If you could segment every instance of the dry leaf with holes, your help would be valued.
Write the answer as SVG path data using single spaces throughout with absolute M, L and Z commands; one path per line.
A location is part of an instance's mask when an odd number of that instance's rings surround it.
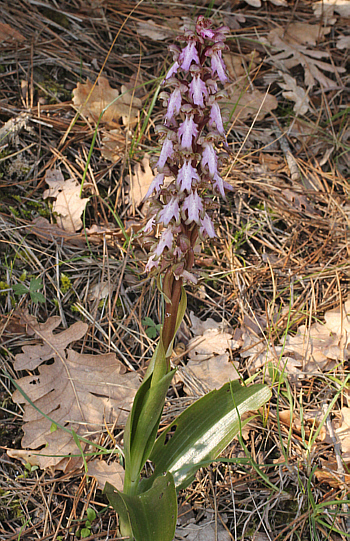
M 86 83 L 78 83 L 76 89 L 73 90 L 73 102 L 81 114 L 96 122 L 98 121 L 100 114 L 104 111 L 101 121 L 112 128 L 116 128 L 121 117 L 124 125 L 132 124 L 136 121 L 139 111 L 142 106 L 142 101 L 133 95 L 132 91 L 123 86 L 121 88 L 121 93 L 116 89 L 112 89 L 108 81 L 105 77 L 99 77 L 95 86 L 88 79 Z
M 235 82 L 242 77 L 246 77 L 246 76 L 254 71 L 257 66 L 261 61 L 259 54 L 254 50 L 250 54 L 240 55 L 232 53 L 227 53 L 223 54 L 224 61 L 231 81 Z
M 95 478 L 97 482 L 97 486 L 100 490 L 104 489 L 105 484 L 107 481 L 114 486 L 117 490 L 122 491 L 124 482 L 124 469 L 119 463 L 115 462 L 109 464 L 105 461 L 94 459 L 96 460 L 89 461 L 87 465 L 88 467 L 88 475 Z
M 126 148 L 126 141 L 125 136 L 121 128 L 117 129 L 114 129 L 104 132 L 102 136 L 102 146 L 101 150 L 102 156 L 108 160 L 116 164 L 120 161 L 125 154 Z
M 279 418 L 282 424 L 286 426 L 289 429 L 291 425 L 293 430 L 300 438 L 304 430 L 304 432 L 306 439 L 312 438 L 319 426 L 324 421 L 324 412 L 321 410 L 303 410 L 303 422 L 298 415 L 294 413 L 292 415 L 292 422 L 291 419 L 290 410 L 279 411 Z M 324 443 L 332 443 L 332 440 L 325 424 L 324 423 L 316 439 L 316 440 Z
M 320 483 L 326 483 L 332 487 L 338 489 L 344 487 L 344 482 L 346 486 L 350 486 L 350 474 L 348 473 L 343 474 L 342 472 L 339 472 L 338 463 L 334 460 L 326 460 L 320 459 L 320 461 L 322 468 L 316 469 L 315 476 Z
M 69 454 L 80 455 L 80 451 L 74 440 L 71 429 L 78 435 L 89 439 L 98 437 L 106 423 L 117 423 L 119 427 L 124 425 L 139 383 L 139 376 L 134 372 L 126 373 L 122 363 L 118 361 L 114 353 L 95 355 L 79 353 L 69 347 L 71 343 L 84 337 L 89 326 L 80 320 L 67 329 L 53 333 L 61 323 L 60 317 L 51 317 L 44 323 L 38 323 L 35 317 L 23 313 L 23 321 L 40 342 L 34 345 L 23 346 L 22 353 L 16 355 L 14 366 L 17 371 L 28 370 L 32 374 L 17 380 L 17 384 L 33 404 L 29 403 L 19 389 L 14 392 L 12 398 L 14 402 L 24 405 L 24 418 L 22 447 L 36 450 L 35 462 L 42 468 L 50 467 L 67 471 L 70 466 Z M 11 456 L 20 458 L 20 453 L 16 456 L 16 450 L 12 450 Z M 81 458 L 74 461 L 74 466 L 81 465 Z M 59 425 L 65 427 L 68 431 L 63 430 Z M 84 451 L 86 444 L 81 442 Z M 28 460 L 31 464 L 31 458 L 28 454 Z M 49 360 L 53 364 L 46 364 Z M 62 458 L 62 454 L 69 457 Z
M 238 84 L 232 84 L 226 87 L 228 98 L 224 98 L 219 102 L 223 113 L 233 121 L 243 121 L 251 117 L 261 120 L 273 110 L 277 108 L 278 104 L 276 97 L 270 94 L 261 92 L 255 88 L 252 89 L 242 82 Z
M 295 103 L 293 110 L 297 115 L 303 115 L 307 113 L 309 109 L 309 100 L 308 96 L 306 92 L 302 87 L 298 86 L 295 79 L 286 73 L 279 72 L 280 76 L 284 78 L 284 83 L 278 82 L 279 86 L 285 91 L 281 93 L 286 99 L 294 101 Z
M 345 35 L 340 35 L 337 40 L 336 47 L 341 50 L 350 48 L 350 35 L 344 36 Z
M 65 231 L 59 227 L 55 224 L 50 224 L 46 218 L 39 216 L 34 219 L 28 224 L 28 228 L 30 228 L 30 233 L 35 235 L 45 244 L 52 243 L 53 240 L 66 243 L 74 246 L 85 247 L 86 243 L 85 235 L 79 234 L 73 232 Z
M 312 206 L 306 196 L 300 193 L 298 193 L 292 190 L 284 189 L 283 192 L 283 198 L 285 203 L 289 204 L 290 207 L 297 210 L 299 213 L 306 214 L 312 216 L 318 216 L 318 214 Z
M 130 193 L 132 201 L 134 206 L 137 207 L 141 204 L 155 176 L 149 164 L 149 158 L 146 154 L 140 163 L 136 163 L 134 169 L 134 173 L 131 177 L 130 184 Z
M 81 229 L 83 225 L 81 220 L 81 216 L 89 199 L 80 199 L 80 185 L 76 180 L 72 179 L 65 180 L 62 174 L 59 170 L 50 170 L 46 172 L 45 181 L 49 185 L 49 189 L 45 190 L 43 194 L 43 199 L 50 198 L 56 199 L 53 203 L 53 212 L 57 214 L 57 224 L 64 230 L 70 232 L 75 232 Z
M 314 11 L 314 15 L 319 18 L 321 18 L 329 24 L 333 24 L 336 22 L 336 18 L 333 18 L 335 12 L 342 17 L 349 18 L 350 16 L 350 0 L 321 0 L 311 4 Z
M 168 28 L 155 23 L 151 18 L 146 21 L 141 21 L 137 23 L 137 32 L 142 36 L 148 37 L 156 41 L 162 41 L 168 38 L 169 36 L 174 34 L 174 31 L 177 31 L 179 24 L 179 19 L 170 19 L 169 22 L 172 28 Z
M 228 99 L 224 98 L 220 101 L 220 106 L 224 114 L 233 121 L 238 119 L 243 121 L 251 117 L 261 120 L 274 109 L 278 106 L 277 100 L 274 96 L 267 93 L 262 93 L 251 84 L 249 85 L 247 81 L 247 77 L 248 73 L 255 69 L 260 61 L 258 54 L 254 51 L 249 55 L 242 56 L 233 54 L 225 54 L 224 58 L 230 78 L 232 82 L 224 87 L 228 95 Z
M 330 63 L 320 60 L 331 56 L 328 52 L 315 49 L 307 49 L 306 44 L 315 46 L 317 42 L 321 40 L 330 31 L 330 27 L 323 27 L 319 25 L 310 25 L 306 23 L 292 23 L 286 30 L 283 28 L 274 28 L 268 35 L 268 42 L 278 51 L 282 51 L 265 60 L 282 71 L 290 70 L 300 64 L 304 70 L 304 78 L 306 86 L 314 87 L 316 80 L 326 89 L 334 87 L 337 84 L 322 73 L 324 71 L 331 73 L 345 73 L 345 68 L 341 67 L 337 67 Z
M 346 463 L 350 463 L 350 407 L 343 407 L 341 410 L 341 422 L 339 428 L 336 429 L 335 432 L 340 442 L 342 454 L 342 458 Z
M 239 364 L 230 361 L 229 351 L 238 348 L 242 342 L 234 340 L 232 333 L 227 332 L 223 329 L 222 325 L 210 318 L 203 322 L 191 312 L 190 316 L 192 324 L 192 331 L 195 336 L 188 343 L 187 348 L 190 350 L 188 355 L 189 360 L 186 366 L 179 369 L 177 374 L 178 380 L 185 382 L 184 391 L 187 394 L 192 394 L 192 391 L 187 384 L 190 378 L 194 377 L 201 382 L 203 388 L 209 390 L 218 389 L 224 384 L 228 382 L 239 378 L 237 370 Z
M 199 524 L 195 524 L 192 522 L 183 527 L 177 527 L 175 534 L 175 541 L 179 539 L 189 541 L 213 541 L 213 539 L 220 541 L 231 541 L 231 536 L 229 533 L 220 522 L 215 523 L 215 517 L 211 516 L 209 509 L 206 513 L 206 517 Z M 224 514 L 221 514 L 221 518 L 226 522 L 228 517 Z
M 250 370 L 253 372 L 271 362 L 281 370 L 298 377 L 311 375 L 325 369 L 330 369 L 336 365 L 350 359 L 350 299 L 343 304 L 342 311 L 338 307 L 325 313 L 324 317 L 325 323 L 314 323 L 309 327 L 302 325 L 298 328 L 295 335 L 288 334 L 281 345 L 273 346 L 268 348 L 264 347 L 263 351 L 257 352 L 250 357 Z

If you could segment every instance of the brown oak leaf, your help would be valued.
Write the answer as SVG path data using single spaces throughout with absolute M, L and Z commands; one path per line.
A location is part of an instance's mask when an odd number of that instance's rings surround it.
M 139 378 L 136 372 L 125 373 L 125 369 L 114 353 L 95 355 L 80 353 L 68 347 L 73 342 L 82 338 L 87 333 L 88 325 L 80 320 L 67 329 L 54 333 L 62 320 L 57 316 L 49 318 L 45 323 L 38 323 L 35 317 L 23 313 L 23 320 L 29 330 L 40 340 L 39 344 L 23 346 L 21 354 L 17 354 L 14 366 L 17 371 L 29 370 L 31 374 L 17 380 L 17 389 L 13 394 L 13 401 L 24 405 L 24 418 L 22 447 L 34 450 L 33 459 L 42 468 L 52 467 L 56 469 L 67 470 L 71 465 L 70 455 L 75 455 L 79 457 L 81 453 L 72 433 L 90 440 L 99 435 L 106 423 L 115 423 L 124 425 L 139 383 Z M 82 459 L 78 457 L 73 466 L 81 465 Z M 88 446 L 81 440 L 81 446 L 83 450 Z M 16 456 L 16 450 L 12 450 L 11 456 Z M 29 453 L 28 461 L 32 463 Z
M 124 125 L 132 124 L 136 121 L 138 112 L 142 105 L 142 101 L 134 95 L 131 90 L 123 86 L 121 88 L 121 93 L 116 89 L 111 88 L 108 80 L 104 77 L 99 77 L 95 86 L 88 80 L 84 83 L 78 83 L 76 88 L 73 91 L 73 102 L 81 114 L 97 122 L 102 112 L 104 112 L 100 121 L 112 128 L 118 127 L 118 121 L 122 118 Z

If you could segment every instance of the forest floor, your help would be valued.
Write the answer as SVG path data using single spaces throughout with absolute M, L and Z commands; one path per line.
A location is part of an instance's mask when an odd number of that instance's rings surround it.
M 152 159 L 160 153 L 154 126 L 162 122 L 163 105 L 157 98 L 163 76 L 172 61 L 166 47 L 202 14 L 230 27 L 225 58 L 231 82 L 226 85 L 227 139 L 232 153 L 221 174 L 234 188 L 214 216 L 217 237 L 205 246 L 195 262 L 198 285 L 187 285 L 188 309 L 177 339 L 172 363 L 178 366 L 178 376 L 168 395 L 161 429 L 196 399 L 231 378 L 232 370 L 244 382 L 265 382 L 271 387 L 272 398 L 225 451 L 226 460 L 200 470 L 191 486 L 179 495 L 179 522 L 175 539 L 277 541 L 344 540 L 350 537 L 350 415 L 349 182 L 350 160 L 349 89 L 350 3 L 332 0 L 328 2 L 273 0 L 160 1 L 70 0 L 2 0 L 0 27 L 0 317 L 1 402 L 0 417 L 0 540 L 119 540 L 117 517 L 101 491 L 105 478 L 112 479 L 123 443 L 123 428 L 132 397 L 157 342 L 162 306 L 156 282 L 144 273 L 149 248 L 137 234 L 147 221 L 147 204 L 141 202 L 154 175 Z M 79 449 L 71 433 L 61 429 L 62 424 L 95 444 Z M 96 386 L 115 385 L 112 404 L 108 392 Z M 71 359 L 76 354 L 81 368 L 73 375 Z M 204 351 L 205 368 L 193 359 Z M 201 351 L 192 341 L 200 335 Z M 121 93 L 99 121 L 99 115 Z

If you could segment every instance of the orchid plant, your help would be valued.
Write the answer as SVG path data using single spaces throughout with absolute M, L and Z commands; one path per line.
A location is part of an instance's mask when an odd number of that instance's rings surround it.
M 136 396 L 127 423 L 124 436 L 125 475 L 123 493 L 106 483 L 105 491 L 111 504 L 118 513 L 121 533 L 125 538 L 140 541 L 171 541 L 174 535 L 177 516 L 177 492 L 191 483 L 198 468 L 215 460 L 244 425 L 239 419 L 244 412 L 257 409 L 270 398 L 270 390 L 264 385 L 242 386 L 236 382 L 229 382 L 217 391 L 213 391 L 191 405 L 157 438 L 158 430 L 167 392 L 175 371 L 171 367 L 170 359 L 175 336 L 186 310 L 186 295 L 183 285 L 187 281 L 197 284 L 197 279 L 192 267 L 201 243 L 216 236 L 212 214 L 218 207 L 216 200 L 218 196 L 225 198 L 227 191 L 233 188 L 220 177 L 220 167 L 227 153 L 217 151 L 219 145 L 228 150 L 219 102 L 226 92 L 220 86 L 228 81 L 222 53 L 225 49 L 225 35 L 229 30 L 226 26 L 214 29 L 212 21 L 201 16 L 197 20 L 195 31 L 188 30 L 177 40 L 185 42 L 185 46 L 172 45 L 173 63 L 164 80 L 165 90 L 159 95 L 166 107 L 163 124 L 156 127 L 163 145 L 156 165 L 158 171 L 145 198 L 151 198 L 151 217 L 143 230 L 145 235 L 162 228 L 161 234 L 151 249 L 146 271 L 156 276 L 165 302 L 164 319 L 158 344 Z M 153 472 L 150 477 L 140 475 L 147 461 L 151 461 Z

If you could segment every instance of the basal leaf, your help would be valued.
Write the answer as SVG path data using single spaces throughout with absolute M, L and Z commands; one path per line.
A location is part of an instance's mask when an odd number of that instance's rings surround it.
M 227 384 L 217 391 L 213 391 L 197 401 L 180 415 L 157 440 L 150 456 L 155 466 L 155 470 L 151 479 L 154 479 L 164 471 L 170 471 L 173 475 L 177 490 L 185 488 L 191 483 L 198 468 L 198 463 L 217 458 L 225 448 L 239 432 L 240 428 L 246 423 L 240 423 L 240 417 L 245 413 L 259 408 L 271 397 L 270 389 L 265 385 L 253 385 L 245 388 L 235 381 Z M 152 482 L 148 481 L 146 487 Z
M 173 476 L 169 472 L 165 475 L 159 476 L 149 490 L 141 494 L 133 496 L 119 492 L 111 485 L 107 482 L 104 491 L 107 496 L 110 503 L 119 515 L 121 526 L 121 532 L 123 536 L 132 535 L 136 541 L 171 541 L 174 536 L 177 517 L 177 500 L 175 486 Z

